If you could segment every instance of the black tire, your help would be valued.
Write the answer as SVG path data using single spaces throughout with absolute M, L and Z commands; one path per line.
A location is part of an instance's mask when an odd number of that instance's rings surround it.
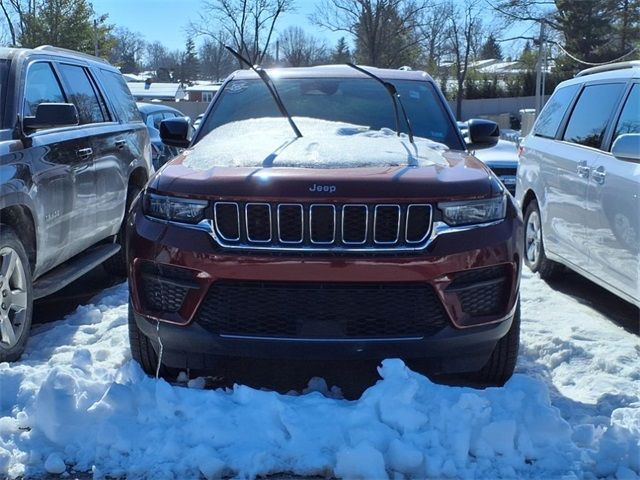
M 141 188 L 135 185 L 130 185 L 127 192 L 127 197 L 124 217 L 118 234 L 117 234 L 115 243 L 119 244 L 121 248 L 118 253 L 106 260 L 103 264 L 104 268 L 109 274 L 120 277 L 126 277 L 127 273 L 126 240 L 126 227 L 128 215 L 131 206 L 136 197 L 140 193 Z
M 465 381 L 478 386 L 503 386 L 512 376 L 516 365 L 519 348 L 520 330 L 520 302 L 518 301 L 510 329 L 505 336 L 498 341 L 495 348 L 486 364 L 480 371 L 466 374 L 462 377 Z
M 136 323 L 134 310 L 129 299 L 128 312 L 128 328 L 130 345 L 132 357 L 135 361 L 139 363 L 145 373 L 151 376 L 155 376 L 158 371 L 158 356 L 150 340 L 138 327 Z M 160 376 L 164 376 L 167 370 L 161 365 L 159 371 Z
M 3 305 L 11 305 L 4 300 L 3 294 L 7 285 L 6 279 L 0 274 L 0 304 L 3 314 L 7 312 L 7 319 L 13 318 L 12 328 L 16 339 L 6 343 L 0 329 L 0 362 L 12 362 L 19 359 L 25 348 L 31 327 L 33 308 L 33 295 L 31 269 L 24 246 L 12 228 L 0 223 L 0 252 L 6 249 L 10 249 L 16 253 L 19 258 L 23 276 L 20 290 L 27 293 L 24 308 L 24 314 L 20 315 L 19 324 L 16 311 L 12 309 L 8 312 Z M 11 298 L 10 291 L 16 289 L 16 285 L 9 284 L 8 298 Z M 10 282 L 14 282 L 17 277 L 10 275 Z M 0 268 L 2 268 L 2 260 L 0 260 Z M 0 322 L 4 321 L 0 317 Z
M 524 217 L 524 224 L 525 228 L 524 239 L 524 261 L 531 271 L 539 274 L 542 279 L 550 279 L 559 275 L 563 270 L 563 266 L 555 262 L 550 260 L 546 257 L 542 232 L 541 216 L 539 207 L 536 200 L 532 200 L 527 206 Z M 533 231 L 537 228 L 536 232 Z

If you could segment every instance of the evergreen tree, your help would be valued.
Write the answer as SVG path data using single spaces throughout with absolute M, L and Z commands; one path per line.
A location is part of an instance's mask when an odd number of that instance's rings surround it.
M 188 37 L 186 44 L 185 51 L 182 56 L 180 72 L 180 82 L 190 84 L 198 78 L 199 64 L 197 56 L 195 44 L 192 37 Z
M 486 59 L 495 59 L 502 60 L 503 56 L 501 48 L 492 32 L 488 37 L 486 41 L 481 48 L 480 52 L 479 59 L 483 60 Z
M 347 63 L 351 61 L 351 53 L 348 45 L 347 45 L 345 37 L 340 37 L 334 50 L 332 54 L 332 62 L 338 64 Z

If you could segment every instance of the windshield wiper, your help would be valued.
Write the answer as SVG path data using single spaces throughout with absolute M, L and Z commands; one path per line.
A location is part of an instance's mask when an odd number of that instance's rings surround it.
M 366 75 L 382 84 L 385 88 L 392 98 L 394 109 L 397 135 L 400 136 L 400 124 L 398 106 L 399 104 L 407 127 L 408 136 L 411 143 L 415 145 L 413 131 L 410 121 L 398 91 L 394 84 L 384 80 L 367 70 L 352 63 L 347 63 L 348 66 Z
M 291 127 L 298 138 L 302 137 L 301 133 L 282 101 L 272 80 L 265 70 L 259 66 L 253 65 L 244 57 L 229 46 L 225 45 L 225 47 L 236 59 L 245 64 L 255 72 L 256 72 L 262 81 L 264 82 L 275 101 L 281 113 L 288 121 Z

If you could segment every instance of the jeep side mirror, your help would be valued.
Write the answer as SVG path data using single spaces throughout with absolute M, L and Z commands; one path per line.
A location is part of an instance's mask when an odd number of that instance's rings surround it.
M 624 134 L 619 136 L 613 143 L 611 151 L 612 155 L 620 160 L 640 162 L 640 134 L 635 133 L 633 134 Z
M 180 148 L 187 148 L 190 143 L 190 122 L 185 118 L 173 118 L 161 121 L 160 126 L 160 137 L 163 143 L 169 146 L 172 146 Z
M 496 145 L 500 136 L 500 129 L 497 123 L 489 120 L 481 119 L 472 119 L 467 122 L 468 128 L 469 148 L 488 148 Z
M 74 104 L 66 103 L 42 103 L 36 106 L 35 116 L 25 116 L 23 119 L 23 129 L 28 130 L 33 130 L 64 127 L 67 126 L 75 126 L 79 124 L 79 118 L 77 109 Z

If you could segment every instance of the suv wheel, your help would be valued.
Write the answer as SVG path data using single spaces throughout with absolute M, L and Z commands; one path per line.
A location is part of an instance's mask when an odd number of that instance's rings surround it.
M 528 205 L 525 212 L 524 222 L 525 226 L 524 243 L 524 261 L 531 271 L 539 273 L 540 277 L 544 279 L 548 279 L 554 277 L 563 270 L 561 265 L 548 259 L 545 254 L 542 232 L 542 225 L 539 207 L 536 200 L 532 200 Z
M 165 375 L 165 369 L 161 364 L 158 369 L 158 356 L 150 340 L 138 327 L 136 323 L 134 310 L 129 299 L 128 312 L 128 324 L 129 338 L 132 357 L 135 361 L 139 363 L 146 375 L 155 376 L 158 372 L 161 377 Z
M 17 236 L 11 228 L 5 225 L 0 225 L 0 362 L 8 362 L 17 360 L 24 350 L 31 324 L 33 297 L 32 293 L 31 274 L 28 260 L 25 249 Z
M 125 213 L 119 233 L 117 234 L 116 241 L 121 247 L 120 251 L 105 261 L 103 265 L 107 272 L 115 276 L 122 277 L 126 277 L 127 273 L 126 246 L 126 226 L 128 213 L 133 202 L 142 189 L 134 185 L 130 185 L 127 191 L 127 198 L 125 210 Z

